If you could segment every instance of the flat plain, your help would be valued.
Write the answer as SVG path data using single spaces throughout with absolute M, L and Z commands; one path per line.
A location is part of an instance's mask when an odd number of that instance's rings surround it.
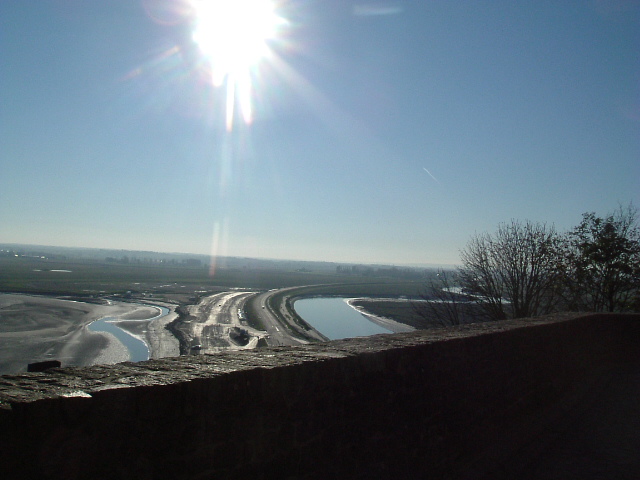
M 103 305 L 42 296 L 15 294 L 0 294 L 0 374 L 25 371 L 29 363 L 56 359 L 67 365 L 90 365 L 96 363 L 114 363 L 128 360 L 128 351 L 110 335 L 91 331 L 87 327 L 92 321 L 108 316 L 132 317 L 141 319 L 150 318 L 157 314 L 157 309 L 120 302 L 113 302 Z
M 412 280 L 406 281 L 383 275 L 346 275 L 337 273 L 334 265 L 320 264 L 315 268 L 300 268 L 287 262 L 261 263 L 259 267 L 242 266 L 212 269 L 206 265 L 191 265 L 178 262 L 149 263 L 141 262 L 121 263 L 82 258 L 52 258 L 24 255 L 0 256 L 0 374 L 24 372 L 28 363 L 53 359 L 60 360 L 63 365 L 84 365 L 121 362 L 129 359 L 127 349 L 110 334 L 93 332 L 86 327 L 93 321 L 106 316 L 117 317 L 119 326 L 147 342 L 153 359 L 178 353 L 177 342 L 165 328 L 166 322 L 161 325 L 138 321 L 154 317 L 159 310 L 143 304 L 167 306 L 174 310 L 179 306 L 195 305 L 206 296 L 238 290 L 261 292 L 292 287 L 306 286 L 296 295 L 317 296 L 387 297 L 416 295 L 423 283 Z M 178 315 L 172 312 L 170 318 L 175 319 Z

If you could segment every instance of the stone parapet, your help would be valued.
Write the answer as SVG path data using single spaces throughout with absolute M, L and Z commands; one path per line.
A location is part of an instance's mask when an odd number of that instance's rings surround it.
M 56 368 L 44 372 L 0 377 L 0 469 L 3 478 L 136 478 L 261 478 L 477 478 L 528 438 L 537 421 L 579 393 L 601 367 L 640 361 L 640 315 L 570 315 L 478 324 L 447 329 L 368 337 L 300 346 L 263 349 L 80 368 Z

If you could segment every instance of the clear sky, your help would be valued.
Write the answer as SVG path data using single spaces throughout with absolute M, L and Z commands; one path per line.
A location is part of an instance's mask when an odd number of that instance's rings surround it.
M 458 252 L 475 232 L 493 231 L 500 222 L 516 219 L 553 223 L 561 232 L 578 224 L 584 211 L 604 214 L 632 201 L 640 207 L 640 2 L 628 0 L 542 1 L 443 1 L 353 2 L 346 0 L 293 0 L 276 2 L 277 23 L 259 42 L 265 50 L 243 50 L 245 25 L 261 20 L 248 14 L 259 6 L 245 5 L 237 17 L 207 23 L 186 0 L 1 0 L 0 5 L 0 242 L 133 249 L 273 258 L 397 264 L 458 263 Z

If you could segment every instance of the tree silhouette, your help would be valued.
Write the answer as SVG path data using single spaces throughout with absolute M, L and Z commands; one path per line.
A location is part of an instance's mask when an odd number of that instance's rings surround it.
M 535 316 L 552 312 L 559 298 L 559 286 L 563 271 L 561 259 L 560 239 L 553 227 L 548 227 L 544 224 L 512 220 L 509 224 L 500 224 L 495 234 L 476 234 L 461 252 L 462 266 L 459 270 L 459 279 L 464 292 L 472 296 L 482 311 L 489 317 L 495 320 Z
M 458 273 L 450 270 L 438 269 L 435 277 L 431 278 L 425 290 L 420 296 L 421 300 L 412 304 L 415 312 L 424 319 L 431 324 L 437 324 L 443 326 L 450 326 L 459 325 L 467 322 L 472 314 L 470 307 L 470 298 L 462 293 L 459 286 Z
M 582 222 L 567 235 L 566 254 L 567 271 L 566 294 L 568 304 L 571 309 L 594 311 L 607 311 L 612 312 L 632 309 L 632 303 L 638 299 L 640 288 L 640 231 L 638 227 L 638 218 L 637 209 L 631 204 L 625 208 L 621 206 L 613 213 L 603 218 L 597 216 L 592 212 L 583 214 Z

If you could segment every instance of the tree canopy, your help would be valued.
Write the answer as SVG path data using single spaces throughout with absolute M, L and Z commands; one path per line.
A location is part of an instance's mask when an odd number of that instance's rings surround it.
M 638 296 L 640 285 L 640 232 L 637 219 L 637 209 L 631 205 L 625 208 L 621 208 L 603 218 L 597 216 L 592 212 L 583 214 L 582 222 L 567 235 L 566 256 L 567 273 L 566 290 L 568 306 L 572 309 L 594 311 L 623 311 L 631 309 Z
M 479 319 L 489 318 L 496 320 L 537 316 L 557 311 L 598 311 L 619 312 L 640 310 L 640 232 L 637 209 L 631 204 L 601 218 L 592 212 L 584 213 L 579 225 L 564 234 L 558 234 L 553 227 L 542 223 L 513 220 L 499 225 L 495 233 L 475 234 L 461 252 L 461 267 L 449 275 L 439 272 L 438 281 L 430 284 L 428 304 L 416 309 L 422 316 L 439 317 L 440 324 L 457 324 L 471 315 Z M 453 295 L 454 287 L 461 287 L 463 295 Z M 472 302 L 478 306 L 474 309 L 467 308 Z
M 561 257 L 560 240 L 554 228 L 538 223 L 513 221 L 499 226 L 495 234 L 486 233 L 474 236 L 461 252 L 462 266 L 459 270 L 460 283 L 464 291 L 471 295 L 488 316 L 494 319 L 519 318 L 539 315 L 551 312 L 558 301 L 558 291 L 557 287 L 561 272 L 559 261 Z

